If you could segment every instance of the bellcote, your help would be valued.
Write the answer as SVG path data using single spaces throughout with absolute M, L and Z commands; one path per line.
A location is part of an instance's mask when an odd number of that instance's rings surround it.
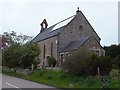
M 40 32 L 44 31 L 44 29 L 46 29 L 48 25 L 47 21 L 46 20 L 45 18 L 40 25 L 41 25 L 41 31 Z

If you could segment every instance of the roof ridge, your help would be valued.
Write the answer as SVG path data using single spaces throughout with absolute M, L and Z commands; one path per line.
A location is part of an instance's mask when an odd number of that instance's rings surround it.
M 56 25 L 65 21 L 75 16 L 76 15 L 73 15 L 69 17 L 56 23 L 56 24 L 54 24 L 49 27 L 48 28 L 48 29 L 52 27 L 54 28 Z
M 69 17 L 55 24 L 56 25 L 65 21 L 75 16 L 76 15 L 73 15 Z
M 59 22 L 53 25 L 48 28 L 49 30 L 50 28 L 52 29 L 51 31 L 53 31 L 58 29 L 64 27 L 65 25 L 60 25 L 61 24 L 66 21 L 75 16 L 75 15 L 73 15 L 61 21 L 60 21 Z M 69 23 L 69 22 L 68 22 Z M 67 25 L 67 24 L 66 25 Z M 60 26 L 59 25 L 60 25 Z M 56 28 L 57 27 L 57 28 Z M 47 29 L 47 28 L 46 29 Z

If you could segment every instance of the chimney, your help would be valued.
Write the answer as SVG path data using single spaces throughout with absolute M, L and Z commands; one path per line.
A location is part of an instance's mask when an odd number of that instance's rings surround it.
M 40 25 L 41 25 L 41 29 L 40 33 L 44 31 L 44 29 L 46 29 L 48 25 L 46 19 L 44 19 Z

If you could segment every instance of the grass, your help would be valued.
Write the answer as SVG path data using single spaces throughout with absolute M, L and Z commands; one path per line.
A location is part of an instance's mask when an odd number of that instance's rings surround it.
M 101 88 L 103 84 L 101 80 L 101 78 L 91 76 L 85 77 L 87 76 L 78 77 L 80 76 L 75 76 L 65 73 L 61 71 L 45 70 L 35 70 L 37 71 L 33 71 L 35 72 L 31 74 L 26 76 L 18 74 L 14 72 L 7 72 L 3 71 L 4 74 L 6 74 L 14 76 L 25 79 L 36 82 L 40 83 L 45 84 L 59 88 Z M 113 78 L 113 77 L 108 76 L 103 78 L 107 78 L 109 83 L 110 88 L 114 88 L 118 87 L 118 78 L 116 77 Z

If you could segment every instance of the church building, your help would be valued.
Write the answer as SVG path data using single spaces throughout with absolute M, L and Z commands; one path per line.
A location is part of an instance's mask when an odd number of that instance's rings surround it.
M 55 58 L 57 62 L 56 66 L 60 67 L 65 59 L 65 57 L 69 55 L 70 52 L 77 50 L 83 47 L 89 50 L 94 52 L 99 55 L 104 55 L 105 53 L 105 52 L 100 44 L 100 41 L 101 39 L 95 31 L 91 25 L 82 12 L 78 9 L 75 15 L 69 17 L 49 27 L 48 26 L 47 20 L 45 18 L 41 24 L 41 28 L 40 32 L 32 41 L 33 43 L 37 43 L 41 50 L 41 53 L 39 57 L 40 61 L 40 64 L 44 66 L 48 66 L 48 60 L 50 57 L 54 57 Z

